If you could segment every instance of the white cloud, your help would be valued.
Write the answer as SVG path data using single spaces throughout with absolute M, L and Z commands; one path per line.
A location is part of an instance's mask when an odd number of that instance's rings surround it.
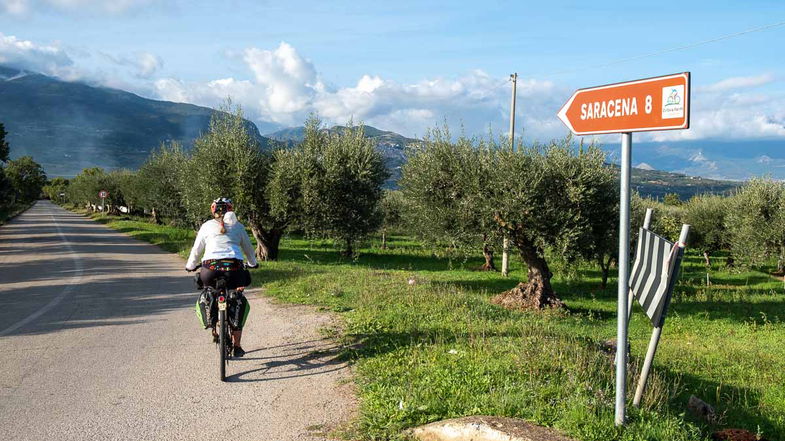
M 689 161 L 698 164 L 700 168 L 704 170 L 704 175 L 706 171 L 710 172 L 714 172 L 718 170 L 718 165 L 716 161 L 713 161 L 706 157 L 700 149 L 689 157 Z
M 73 78 L 75 75 L 73 67 L 73 60 L 60 48 L 56 46 L 38 45 L 30 41 L 18 39 L 14 36 L 6 36 L 0 32 L 0 64 L 66 78 Z
M 118 14 L 140 9 L 141 8 L 156 3 L 162 3 L 162 0 L 0 0 L 0 13 L 6 13 L 11 15 L 20 16 L 27 15 L 37 11 L 46 12 L 53 10 L 68 12 L 87 13 Z
M 707 139 L 770 139 L 785 138 L 785 101 L 780 93 L 772 92 L 767 94 L 742 91 L 728 92 L 733 88 L 753 87 L 772 81 L 774 77 L 768 74 L 753 77 L 735 77 L 724 80 L 707 87 L 693 89 L 690 129 L 664 132 L 652 132 L 643 136 L 644 140 L 665 141 Z
M 445 120 L 457 131 L 461 125 L 469 135 L 487 133 L 489 125 L 498 133 L 507 131 L 510 84 L 478 70 L 457 78 L 433 78 L 410 84 L 403 84 L 375 75 L 362 75 L 353 86 L 329 87 L 312 63 L 298 53 L 294 47 L 284 42 L 273 50 L 250 48 L 243 51 L 242 60 L 253 76 L 250 80 L 228 78 L 202 83 L 188 83 L 172 78 L 159 79 L 155 83 L 157 97 L 215 107 L 228 96 L 245 108 L 247 116 L 257 121 L 272 122 L 283 126 L 300 125 L 310 112 L 317 112 L 328 124 L 342 124 L 349 121 L 362 122 L 411 136 L 424 134 L 427 129 Z M 563 136 L 567 131 L 553 116 L 561 103 L 559 96 L 568 92 L 550 82 L 531 79 L 520 79 L 518 87 L 519 99 L 517 132 L 547 138 Z
M 703 162 L 708 161 L 708 158 L 704 155 L 702 151 L 699 150 L 690 157 L 689 160 L 695 162 Z
M 509 120 L 509 82 L 477 70 L 456 78 L 431 78 L 412 83 L 400 83 L 380 75 L 364 74 L 352 85 L 340 87 L 330 86 L 313 63 L 305 58 L 292 46 L 284 42 L 272 50 L 249 48 L 242 52 L 242 59 L 252 76 L 249 80 L 230 78 L 203 83 L 184 83 L 173 78 L 156 81 L 158 96 L 164 99 L 172 98 L 201 105 L 215 106 L 229 96 L 244 107 L 248 116 L 258 122 L 272 123 L 283 126 L 300 125 L 310 112 L 316 112 L 329 124 L 341 124 L 348 121 L 363 122 L 409 136 L 422 135 L 429 128 L 446 120 L 456 131 L 463 129 L 467 135 L 485 135 L 490 127 L 497 135 L 506 133 Z M 774 75 L 763 74 L 756 76 L 730 78 L 693 91 L 691 130 L 643 133 L 639 135 L 641 141 L 661 141 L 715 138 L 740 139 L 785 138 L 785 101 L 771 94 L 750 94 L 741 89 L 774 82 Z M 568 131 L 554 115 L 572 90 L 549 81 L 520 78 L 518 85 L 518 114 L 515 134 L 542 141 L 564 136 Z M 600 141 L 617 142 L 605 138 Z
M 491 128 L 496 135 L 506 134 L 509 122 L 510 84 L 505 78 L 493 77 L 479 69 L 453 78 L 437 77 L 403 84 L 381 75 L 364 74 L 349 86 L 335 86 L 326 81 L 315 65 L 285 41 L 273 49 L 248 48 L 240 52 L 238 58 L 248 72 L 246 77 L 231 77 L 195 82 L 161 76 L 163 61 L 154 54 L 143 52 L 116 55 L 72 53 L 80 60 L 97 55 L 88 71 L 82 68 L 57 44 L 43 45 L 0 34 L 0 62 L 70 80 L 77 79 L 132 91 L 153 98 L 216 107 L 229 97 L 244 108 L 246 115 L 264 130 L 274 127 L 301 125 L 310 112 L 316 112 L 329 124 L 342 124 L 352 120 L 410 136 L 422 136 L 428 129 L 446 120 L 455 133 L 485 136 Z M 729 78 L 693 92 L 690 130 L 641 133 L 635 136 L 640 141 L 674 141 L 704 139 L 785 139 L 785 100 L 781 93 L 750 93 L 742 89 L 774 80 L 771 74 Z M 567 135 L 567 130 L 555 115 L 573 89 L 549 81 L 519 77 L 516 136 L 545 141 Z M 600 142 L 617 142 L 617 136 L 599 137 Z
M 721 92 L 735 89 L 756 87 L 773 82 L 775 79 L 773 75 L 769 73 L 764 73 L 764 74 L 756 76 L 734 77 L 728 78 L 707 86 L 697 89 L 698 91 L 713 92 Z
M 100 53 L 109 61 L 119 66 L 130 68 L 133 76 L 140 79 L 151 79 L 163 66 L 163 60 L 156 55 L 148 52 L 137 52 L 127 55 L 115 56 L 110 54 Z

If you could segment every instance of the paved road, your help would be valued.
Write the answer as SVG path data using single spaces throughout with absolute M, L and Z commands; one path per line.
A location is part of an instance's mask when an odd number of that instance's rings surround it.
M 323 439 L 322 433 L 349 419 L 355 403 L 348 383 L 349 369 L 330 355 L 331 345 L 317 331 L 330 320 L 306 307 L 277 306 L 262 298 L 254 298 L 243 345 L 248 353 L 244 359 L 229 363 L 227 384 L 218 380 L 217 352 L 206 331 L 200 329 L 192 307 L 196 297 L 182 259 L 43 201 L 0 229 L 0 440 L 306 440 Z

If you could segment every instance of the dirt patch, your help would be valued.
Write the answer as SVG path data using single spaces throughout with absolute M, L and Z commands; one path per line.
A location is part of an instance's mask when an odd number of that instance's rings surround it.
M 514 288 L 497 295 L 491 299 L 491 303 L 499 305 L 508 309 L 525 310 L 559 309 L 564 307 L 564 303 L 554 295 L 543 294 L 541 290 L 537 289 L 527 283 L 521 283 Z
M 755 434 L 749 431 L 741 429 L 724 429 L 724 430 L 716 432 L 712 435 L 712 439 L 716 441 L 768 441 L 764 438 L 760 438 Z

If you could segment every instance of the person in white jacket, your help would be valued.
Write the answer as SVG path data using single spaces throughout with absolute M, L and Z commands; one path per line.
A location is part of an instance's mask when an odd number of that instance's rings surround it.
M 247 282 L 243 262 L 243 256 L 246 260 L 246 266 L 253 268 L 257 267 L 254 248 L 243 224 L 239 222 L 235 213 L 230 199 L 224 198 L 218 198 L 211 204 L 211 211 L 214 218 L 204 223 L 199 230 L 185 268 L 189 271 L 193 271 L 201 264 L 200 278 L 204 287 L 214 286 L 217 279 L 222 276 L 226 279 L 227 289 L 236 289 L 241 292 Z M 232 337 L 235 357 L 242 357 L 245 353 L 240 345 L 242 334 L 242 321 L 238 321 L 238 329 L 232 330 Z M 240 303 L 242 308 L 248 308 L 244 297 Z M 217 339 L 216 331 L 213 325 L 213 340 Z M 239 317 L 245 317 L 244 310 L 237 313 Z

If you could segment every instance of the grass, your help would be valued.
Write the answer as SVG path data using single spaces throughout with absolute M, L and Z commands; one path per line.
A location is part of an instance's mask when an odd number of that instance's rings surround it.
M 744 428 L 772 440 L 785 439 L 785 293 L 782 280 L 759 271 L 734 273 L 725 269 L 719 257 L 708 270 L 699 255 L 690 253 L 686 257 L 641 410 L 630 407 L 628 425 L 622 429 L 613 426 L 614 383 L 611 356 L 602 350 L 600 342 L 616 336 L 616 291 L 613 279 L 607 289 L 598 289 L 600 273 L 590 266 L 577 269 L 578 277 L 554 277 L 555 290 L 568 306 L 568 311 L 537 313 L 512 312 L 490 304 L 488 298 L 515 285 L 526 274 L 514 258 L 510 278 L 475 270 L 483 261 L 452 259 L 423 247 L 408 238 L 392 236 L 387 250 L 378 249 L 378 240 L 365 243 L 357 259 L 342 259 L 332 242 L 285 237 L 279 262 L 264 263 L 254 274 L 255 283 L 263 286 L 266 294 L 286 302 L 316 305 L 340 315 L 343 326 L 334 332 L 345 344 L 344 355 L 355 362 L 361 409 L 351 437 L 368 440 L 400 439 L 402 429 L 437 420 L 473 414 L 485 414 L 516 417 L 559 429 L 579 440 L 703 440 L 720 427 Z M 141 221 L 110 217 L 99 220 L 118 230 L 184 255 L 189 249 L 195 233 L 177 228 L 157 226 Z M 652 328 L 639 306 L 635 308 L 629 331 L 633 358 L 628 372 L 630 398 Z M 688 397 L 693 394 L 714 405 L 721 419 L 711 426 L 685 413 Z M 712 285 L 705 284 L 707 271 Z
M 0 205 L 0 225 L 3 225 L 16 216 L 22 213 L 28 209 L 32 206 L 34 202 L 30 202 L 28 203 L 18 203 L 6 205 Z

